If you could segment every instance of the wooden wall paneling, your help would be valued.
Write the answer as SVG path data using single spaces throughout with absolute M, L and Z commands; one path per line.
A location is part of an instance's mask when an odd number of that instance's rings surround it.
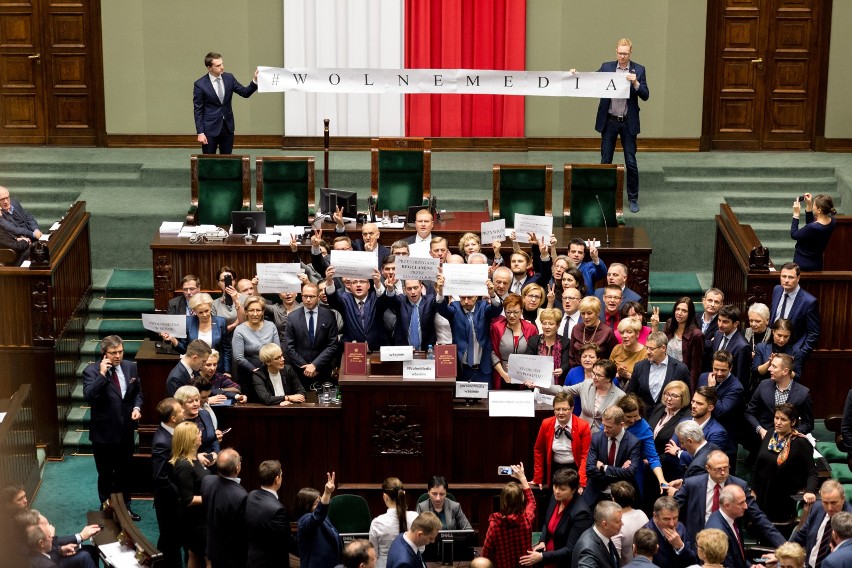
M 835 271 L 839 270 L 852 271 L 852 240 L 852 216 L 835 216 L 836 223 L 835 228 L 830 239 L 824 255 L 824 265 L 823 269 L 827 271 Z

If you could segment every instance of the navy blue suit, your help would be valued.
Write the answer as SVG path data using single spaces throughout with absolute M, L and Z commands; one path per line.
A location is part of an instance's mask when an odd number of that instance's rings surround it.
M 637 293 L 625 286 L 622 291 L 622 298 L 621 302 L 619 306 L 623 306 L 628 301 L 642 302 L 642 299 Z M 600 300 L 603 305 L 603 297 L 605 289 L 604 287 L 594 290 L 594 296 Z
M 774 430 L 775 402 L 775 393 L 776 383 L 771 380 L 765 380 L 760 382 L 746 408 L 745 418 L 753 432 L 759 426 L 770 432 Z M 796 430 L 803 434 L 807 434 L 814 430 L 814 419 L 812 407 L 812 400 L 809 394 L 809 389 L 800 383 L 792 380 L 787 401 L 798 409 L 800 416 L 800 420 Z
M 232 350 L 232 343 L 231 334 L 227 329 L 227 323 L 224 317 L 213 315 L 211 325 L 212 343 L 210 347 L 217 350 L 220 354 L 217 369 L 217 373 L 231 373 Z M 179 340 L 178 344 L 175 349 L 178 353 L 184 354 L 189 343 L 199 337 L 199 321 L 197 316 L 187 316 L 186 327 L 187 337 Z
M 645 408 L 645 412 L 643 417 L 647 417 L 657 404 L 661 401 L 663 391 L 668 383 L 677 380 L 690 384 L 689 370 L 683 363 L 669 356 L 668 359 L 665 377 L 657 399 L 654 398 L 649 386 L 651 364 L 648 359 L 637 362 L 634 366 L 630 381 L 625 389 L 626 394 L 634 393 L 643 401 Z
M 654 564 L 668 568 L 684 568 L 697 563 L 697 557 L 694 551 L 694 547 L 688 532 L 682 523 L 678 522 L 675 529 L 683 542 L 684 546 L 683 550 L 678 554 L 662 533 L 652 518 L 643 528 L 647 528 L 652 530 L 656 533 L 658 540 L 659 548 L 653 559 Z
M 404 540 L 403 534 L 399 534 L 393 541 L 389 550 L 386 564 L 387 568 L 423 568 L 425 565 L 421 556 L 413 550 L 411 546 Z
M 173 467 L 167 462 L 171 458 L 172 440 L 173 435 L 160 424 L 153 435 L 151 450 L 154 486 L 154 505 L 159 531 L 159 537 L 157 543 L 157 549 L 163 553 L 166 566 L 173 568 L 181 566 L 181 559 L 178 516 L 179 512 L 178 501 L 178 492 L 172 481 L 171 471 Z
M 805 551 L 809 554 L 812 549 L 818 545 L 817 537 L 819 529 L 826 515 L 822 502 L 818 499 L 812 506 L 805 522 L 803 526 L 791 536 L 790 541 L 798 544 L 804 547 Z M 842 511 L 852 513 L 852 505 L 845 501 Z M 826 526 L 826 530 L 831 530 L 830 524 Z
M 725 348 L 733 357 L 733 361 L 731 372 L 734 376 L 741 377 L 750 377 L 752 357 L 751 345 L 745 338 L 741 331 L 737 330 L 729 340 Z M 711 344 L 709 366 L 705 367 L 705 371 L 709 371 L 712 365 L 712 354 L 720 350 L 725 335 L 717 329 L 714 335 Z
M 736 445 L 738 428 L 741 423 L 746 402 L 745 398 L 744 387 L 737 377 L 732 374 L 721 383 L 717 383 L 715 387 L 718 399 L 712 412 L 713 418 L 723 426 L 732 445 Z M 708 385 L 708 373 L 702 373 L 699 378 L 697 383 L 699 387 Z
M 339 350 L 337 318 L 329 309 L 318 305 L 316 309 L 315 332 L 313 343 L 309 336 L 304 306 L 293 311 L 288 317 L 288 322 L 285 330 L 283 347 L 288 361 L 306 389 L 316 380 L 325 381 L 329 379 L 336 360 L 336 356 Z M 315 365 L 318 374 L 315 378 L 305 377 L 302 366 L 311 363 Z
M 736 568 L 746 568 L 750 565 L 744 557 L 735 534 L 728 523 L 722 516 L 720 511 L 715 511 L 708 519 L 704 528 L 715 528 L 723 531 L 728 539 L 728 553 L 723 564 L 725 567 Z M 741 537 L 743 532 L 738 518 L 735 522 L 738 526 Z
M 33 232 L 39 229 L 38 224 L 33 216 L 22 207 L 19 201 L 12 199 L 11 201 L 12 213 L 0 212 L 0 224 L 10 233 L 16 237 L 23 236 L 33 241 L 37 240 Z
M 381 347 L 384 336 L 382 318 L 382 314 L 392 300 L 384 294 L 377 296 L 375 290 L 371 288 L 364 302 L 364 322 L 362 323 L 356 300 L 351 293 L 341 288 L 336 288 L 334 293 L 327 293 L 328 302 L 330 307 L 337 310 L 343 317 L 344 322 L 343 337 L 343 342 L 366 342 L 370 351 L 377 351 Z
M 142 391 L 136 363 L 124 360 L 119 364 L 126 383 L 126 389 L 123 397 L 110 378 L 100 374 L 100 361 L 88 365 L 83 372 L 83 389 L 84 397 L 91 407 L 91 414 L 89 432 L 98 473 L 98 490 L 100 502 L 105 502 L 113 491 L 123 492 L 126 500 L 129 504 L 130 496 L 128 484 L 130 477 L 130 467 L 135 443 L 134 434 L 137 424 L 131 417 L 134 408 L 141 408 L 143 401 Z
M 707 442 L 693 455 L 689 461 L 682 478 L 685 479 L 702 474 L 706 472 L 706 463 L 710 452 L 714 450 L 721 449 L 709 442 Z
M 852 540 L 847 539 L 833 550 L 823 561 L 822 568 L 846 568 L 852 565 Z
M 490 382 L 492 369 L 491 360 L 492 347 L 490 337 L 490 329 L 492 320 L 502 312 L 502 302 L 495 306 L 489 300 L 478 300 L 473 311 L 473 321 L 476 338 L 481 347 L 482 353 L 479 372 L 485 375 Z M 457 346 L 458 360 L 459 366 L 465 365 L 464 354 L 468 352 L 471 329 L 467 315 L 458 300 L 448 304 L 448 298 L 444 297 L 442 302 L 438 303 L 437 308 L 439 313 L 448 320 L 451 326 L 454 342 Z
M 265 489 L 257 489 L 248 494 L 245 513 L 246 525 L 248 532 L 248 560 L 247 565 L 253 568 L 275 568 L 289 565 L 289 552 L 291 540 L 291 531 L 286 509 L 274 495 Z
M 406 295 L 396 292 L 393 297 L 393 302 L 389 308 L 396 314 L 396 323 L 393 334 L 394 344 L 400 346 L 409 345 L 409 330 L 414 306 L 408 299 Z M 434 294 L 422 295 L 419 303 L 420 343 L 416 348 L 424 350 L 430 345 L 435 345 L 437 340 L 434 323 L 437 307 Z
M 636 484 L 636 472 L 643 463 L 642 459 L 641 442 L 629 432 L 625 431 L 615 457 L 615 464 L 610 464 L 608 459 L 609 447 L 609 440 L 602 429 L 601 431 L 593 433 L 586 464 L 587 485 L 583 495 L 591 508 L 601 499 L 602 492 L 612 483 L 619 481 L 627 481 L 634 485 L 637 495 L 641 494 L 639 488 Z M 605 473 L 596 467 L 596 461 L 600 461 L 607 465 Z M 629 460 L 630 467 L 620 467 Z
M 329 506 L 319 502 L 313 512 L 304 514 L 298 521 L 298 529 L 297 538 L 300 562 L 300 568 L 327 568 L 339 564 L 342 548 L 342 542 L 338 532 L 327 518 Z
M 193 376 L 189 372 L 184 364 L 180 360 L 169 374 L 167 378 L 167 390 L 168 396 L 173 397 L 179 388 L 190 384 Z
M 238 568 L 246 566 L 248 547 L 248 538 L 245 520 L 247 492 L 238 482 L 216 475 L 208 475 L 203 478 L 201 484 L 202 503 L 206 511 L 207 526 L 206 555 L 213 568 Z
M 627 192 L 628 200 L 633 201 L 638 199 L 639 181 L 638 167 L 635 156 L 636 150 L 636 138 L 640 132 L 640 110 L 638 100 L 648 101 L 649 91 L 646 80 L 646 73 L 644 65 L 629 61 L 628 71 L 635 74 L 640 87 L 630 86 L 630 94 L 627 100 L 627 113 L 623 122 L 616 121 L 610 114 L 612 99 L 600 99 L 595 125 L 595 130 L 602 134 L 601 149 L 601 163 L 607 164 L 612 163 L 616 140 L 620 136 L 623 148 L 627 173 Z M 617 72 L 618 61 L 603 62 L 598 72 Z
M 731 441 L 726 429 L 715 419 L 711 416 L 702 428 L 706 441 L 721 450 L 727 454 L 736 451 L 736 447 Z M 680 459 L 684 466 L 688 466 L 692 459 L 692 457 Z M 680 445 L 676 434 L 671 439 Z M 691 416 L 682 420 L 683 421 L 694 420 Z M 683 456 L 687 456 L 686 451 Z
M 815 349 L 820 335 L 820 315 L 816 298 L 811 294 L 800 288 L 793 303 L 792 307 L 788 307 L 788 318 L 794 327 L 792 336 L 794 349 L 806 357 Z M 781 285 L 776 285 L 773 291 L 770 315 L 771 320 L 770 325 L 775 321 L 778 310 L 782 301 L 783 289 Z
M 247 98 L 257 91 L 257 85 L 252 81 L 246 86 L 241 85 L 231 73 L 223 72 L 221 76 L 224 94 L 221 102 L 207 73 L 194 82 L 193 95 L 194 116 L 197 134 L 205 134 L 209 143 L 201 147 L 204 154 L 215 154 L 218 146 L 222 154 L 231 154 L 233 146 L 235 127 L 232 106 L 232 99 L 235 92 L 242 97 Z
M 682 486 L 675 494 L 675 498 L 681 506 L 680 521 L 684 523 L 688 533 L 694 535 L 705 528 L 706 506 L 706 494 L 709 475 L 705 473 L 684 479 Z M 742 488 L 746 496 L 747 509 L 743 517 L 753 530 L 757 531 L 764 540 L 769 542 L 773 547 L 778 547 L 786 540 L 757 505 L 746 482 L 738 477 L 729 476 L 723 486 L 736 485 Z

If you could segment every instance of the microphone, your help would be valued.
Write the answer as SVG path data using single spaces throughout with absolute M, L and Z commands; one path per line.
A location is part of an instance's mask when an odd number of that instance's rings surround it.
M 606 218 L 601 202 L 597 193 L 596 192 L 595 197 L 599 206 L 605 228 L 606 242 L 607 245 L 610 245 L 610 240 L 608 234 L 608 227 Z

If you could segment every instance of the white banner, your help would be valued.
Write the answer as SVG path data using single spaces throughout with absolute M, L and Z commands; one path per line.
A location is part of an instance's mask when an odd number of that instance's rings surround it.
M 535 417 L 534 394 L 532 391 L 500 391 L 489 391 L 489 417 L 527 417 L 531 418 Z
M 571 73 L 564 71 L 525 71 L 446 69 L 311 68 L 281 68 L 260 66 L 257 83 L 259 92 L 371 93 L 386 93 L 409 94 L 425 93 L 444 94 L 474 94 L 605 98 L 629 98 L 630 84 L 625 74 L 594 72 Z
M 451 264 L 445 263 L 442 268 L 442 273 L 445 279 L 443 290 L 443 295 L 455 297 L 466 296 L 483 296 L 488 294 L 487 282 L 488 278 L 488 265 L 482 264 Z
M 330 254 L 330 265 L 334 267 L 335 277 L 372 280 L 373 275 L 373 271 L 378 268 L 378 258 L 375 252 L 362 251 L 332 250 Z
M 520 243 L 529 243 L 529 233 L 534 233 L 537 239 L 544 239 L 546 245 L 550 242 L 550 237 L 553 232 L 553 216 L 547 216 L 527 215 L 525 214 L 515 213 L 514 218 L 514 228 L 516 235 L 516 241 Z
M 509 355 L 507 372 L 509 375 L 512 383 L 518 383 L 522 384 L 528 381 L 534 383 L 537 387 L 550 388 L 553 383 L 554 362 L 552 356 L 531 355 L 513 353 Z
M 256 263 L 256 273 L 258 277 L 258 292 L 262 294 L 271 293 L 297 293 L 301 292 L 302 283 L 298 275 L 303 273 L 300 263 Z
M 505 219 L 498 219 L 498 220 L 481 223 L 481 245 L 491 244 L 495 241 L 501 242 L 505 240 L 506 227 L 505 223 Z
M 142 314 L 142 320 L 144 329 L 158 333 L 167 333 L 173 337 L 181 339 L 186 337 L 186 315 Z
M 413 280 L 428 280 L 432 281 L 436 280 L 438 274 L 439 262 L 438 258 L 396 257 L 395 264 L 395 276 L 398 281 Z

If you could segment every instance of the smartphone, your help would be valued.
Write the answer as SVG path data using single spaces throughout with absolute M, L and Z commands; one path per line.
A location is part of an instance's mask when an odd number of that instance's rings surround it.
M 512 470 L 511 466 L 498 466 L 497 471 L 498 475 L 510 475 L 512 474 Z
M 224 435 L 228 433 L 232 430 L 232 428 L 228 428 L 222 431 L 222 435 Z
M 224 281 L 225 287 L 229 287 L 233 285 L 233 278 L 230 274 L 226 274 L 224 278 Z
M 805 197 L 806 196 L 802 195 L 798 197 L 797 196 L 797 201 L 801 202 L 799 203 L 804 203 L 805 199 Z
M 759 564 L 766 565 L 769 561 L 765 558 L 760 557 L 762 558 L 756 558 L 752 560 L 753 565 L 754 564 Z

